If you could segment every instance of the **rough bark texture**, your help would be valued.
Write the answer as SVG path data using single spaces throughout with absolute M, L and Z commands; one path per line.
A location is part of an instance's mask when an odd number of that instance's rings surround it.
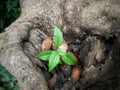
M 66 82 L 61 88 L 55 88 L 55 90 L 68 90 L 72 88 L 72 90 L 106 90 L 104 89 L 111 90 L 120 90 L 120 72 L 119 68 L 120 64 L 120 1 L 118 0 L 21 0 L 20 3 L 22 11 L 21 16 L 14 22 L 8 27 L 4 33 L 0 34 L 0 60 L 3 65 L 15 76 L 16 76 L 21 90 L 48 90 L 47 79 L 46 77 L 49 77 L 49 73 L 47 71 L 46 66 L 42 62 L 38 60 L 37 55 L 41 50 L 40 47 L 43 39 L 48 36 L 52 36 L 52 30 L 54 25 L 57 25 L 63 31 L 64 35 L 67 39 L 68 43 L 74 42 L 75 43 L 83 43 L 82 47 L 78 46 L 79 50 L 78 56 L 82 64 L 83 72 L 79 81 L 79 82 L 74 85 L 73 86 L 70 82 Z

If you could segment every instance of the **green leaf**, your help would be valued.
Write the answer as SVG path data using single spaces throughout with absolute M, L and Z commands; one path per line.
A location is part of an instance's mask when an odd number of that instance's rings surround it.
M 9 88 L 9 90 L 13 90 L 14 86 L 14 83 L 10 82 L 5 84 L 4 83 L 4 87 L 8 90 Z
M 38 58 L 44 60 L 48 60 L 49 57 L 52 51 L 50 50 L 46 50 L 48 51 L 44 51 L 38 54 Z
M 54 45 L 58 47 L 61 45 L 62 40 L 63 36 L 61 31 L 60 30 L 57 26 L 54 26 L 54 31 L 53 44 Z
M 70 53 L 66 53 L 66 55 L 63 55 L 62 58 L 63 62 L 69 65 L 74 65 L 75 63 L 75 57 L 71 54 Z
M 60 61 L 60 59 L 59 55 L 57 51 L 52 51 L 52 52 L 49 58 L 49 63 L 48 68 L 49 66 L 49 72 L 53 70 L 59 63 Z
M 19 86 L 17 85 L 15 85 L 13 90 L 19 90 Z
M 62 61 L 60 59 L 59 64 L 62 64 Z
M 71 77 L 68 77 L 68 81 L 71 81 L 72 80 Z
M 66 54 L 63 50 L 59 49 L 57 51 L 59 55 L 64 56 L 62 55 L 66 55 Z
M 4 90 L 6 89 L 0 86 L 0 90 Z

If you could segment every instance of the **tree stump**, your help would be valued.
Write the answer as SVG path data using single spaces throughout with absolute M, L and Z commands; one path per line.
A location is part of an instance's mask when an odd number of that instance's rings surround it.
M 42 61 L 38 60 L 37 55 L 41 50 L 40 46 L 44 38 L 54 35 L 52 33 L 53 26 L 56 25 L 61 29 L 64 34 L 64 38 L 66 39 L 69 44 L 69 47 L 71 47 L 78 57 L 81 63 L 82 71 L 83 71 L 81 75 L 80 80 L 74 85 L 69 81 L 65 83 L 59 88 L 55 87 L 52 89 L 59 90 L 106 90 L 104 89 L 111 90 L 120 90 L 120 73 L 119 69 L 120 65 L 120 11 L 120 0 L 99 0 L 101 1 L 95 0 L 30 0 L 32 1 L 26 0 L 20 0 L 20 3 L 22 12 L 19 18 L 8 27 L 7 27 L 5 32 L 0 34 L 0 60 L 3 65 L 17 78 L 19 86 L 20 86 L 20 90 L 49 90 L 48 83 L 47 81 L 49 76 L 46 65 Z

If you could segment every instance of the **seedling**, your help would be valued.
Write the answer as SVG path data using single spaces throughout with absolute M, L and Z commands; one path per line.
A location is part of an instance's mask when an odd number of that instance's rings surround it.
M 57 50 L 49 50 L 43 51 L 38 54 L 38 58 L 42 60 L 47 61 L 48 59 L 49 63 L 48 61 L 48 66 L 49 72 L 53 70 L 58 64 L 62 64 L 62 62 L 63 62 L 69 65 L 74 65 L 75 63 L 75 58 L 71 53 L 67 52 L 64 51 L 59 48 L 62 44 L 63 36 L 63 35 L 60 29 L 56 26 L 54 26 L 54 35 L 52 43 L 54 47 L 55 45 L 56 49 Z
M 67 81 L 71 81 L 72 80 L 71 77 L 66 78 L 69 80 Z

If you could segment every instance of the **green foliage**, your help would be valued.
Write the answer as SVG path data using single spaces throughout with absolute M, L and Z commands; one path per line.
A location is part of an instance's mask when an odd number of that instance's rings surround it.
M 62 39 L 62 33 L 58 27 L 56 26 L 54 26 L 54 31 L 53 44 L 54 46 L 59 47 L 61 45 Z
M 40 53 L 39 53 L 38 57 L 43 60 L 48 60 L 49 59 L 49 55 L 53 52 L 50 50 L 46 51 L 44 51 Z
M 62 56 L 62 58 L 63 62 L 70 65 L 74 65 L 75 63 L 75 58 L 69 53 L 64 53 L 66 54 Z
M 57 50 L 52 50 L 44 51 L 38 54 L 38 58 L 42 60 L 49 60 L 48 69 L 49 67 L 49 72 L 53 70 L 57 65 L 62 63 L 62 61 L 67 64 L 70 65 L 74 65 L 75 63 L 75 57 L 70 53 L 62 51 L 64 50 L 58 49 L 59 47 L 62 43 L 62 36 L 63 38 L 62 33 L 60 30 L 56 25 L 54 28 L 54 29 L 53 46 L 54 44 L 57 48 Z M 62 60 L 61 58 L 62 56 Z
M 4 28 L 11 24 L 15 19 L 19 17 L 21 10 L 19 4 L 19 0 L 1 0 L 0 3 L 0 33 L 4 31 Z
M 0 90 L 19 90 L 19 89 L 16 78 L 11 75 L 1 64 L 0 62 Z
M 60 57 L 57 51 L 52 51 L 52 52 L 49 57 L 49 66 L 48 64 L 49 68 L 49 72 L 55 68 L 59 63 L 60 61 Z
M 57 49 L 58 54 L 62 56 L 66 54 L 63 50 L 59 49 Z
M 68 81 L 71 81 L 72 80 L 71 77 L 68 77 Z

